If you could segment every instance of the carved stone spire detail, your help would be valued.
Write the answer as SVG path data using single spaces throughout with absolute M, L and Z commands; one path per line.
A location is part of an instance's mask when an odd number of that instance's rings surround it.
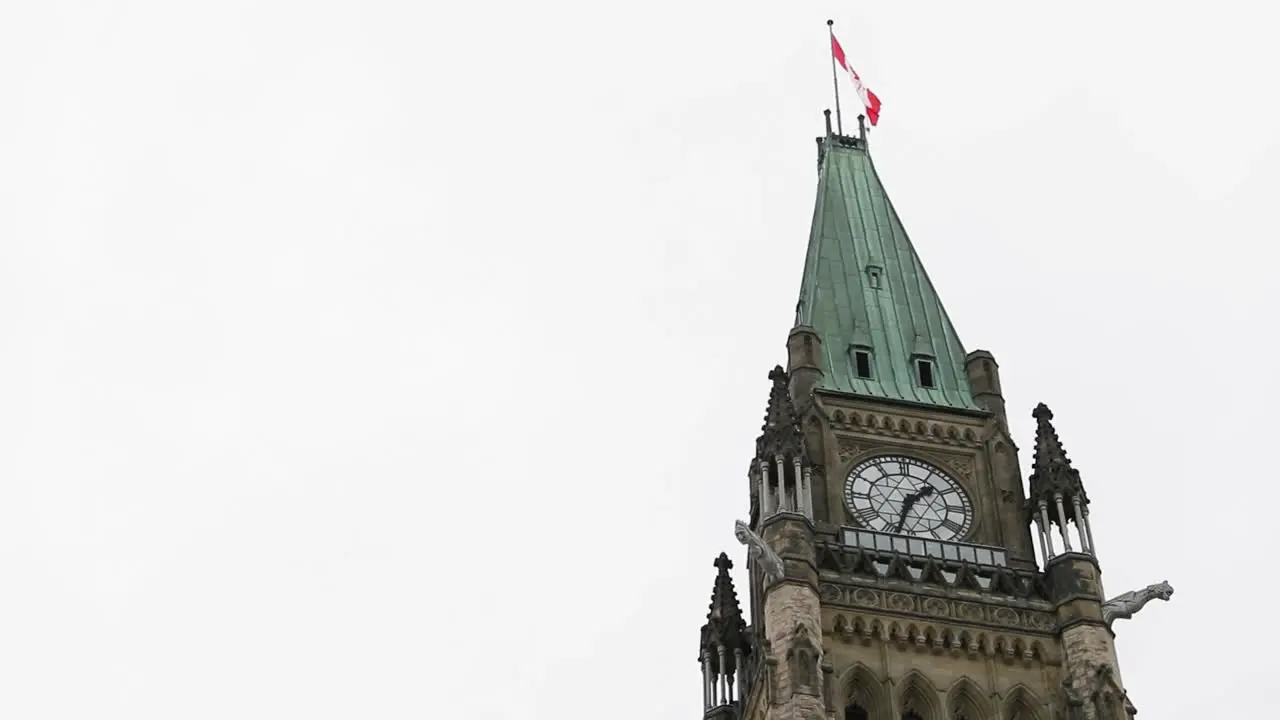
M 1034 462 L 1030 482 L 1030 498 L 1033 504 L 1043 500 L 1053 505 L 1055 496 L 1059 495 L 1069 500 L 1064 506 L 1065 518 L 1058 518 L 1055 512 L 1051 514 L 1053 520 L 1061 522 L 1074 519 L 1074 506 L 1069 499 L 1078 498 L 1081 506 L 1087 505 L 1089 501 L 1078 472 L 1072 465 L 1052 423 L 1053 413 L 1044 403 L 1040 403 L 1033 412 L 1037 425 L 1034 452 Z
M 812 519 L 811 465 L 808 460 L 799 416 L 792 401 L 788 375 L 781 366 L 777 366 L 768 374 L 772 383 L 762 431 L 757 441 L 756 458 L 752 468 L 753 496 L 758 502 L 759 515 L 753 510 L 753 522 L 780 512 L 801 514 Z
M 789 458 L 803 457 L 804 445 L 798 416 L 794 407 L 788 387 L 788 376 L 781 366 L 776 366 L 768 375 L 772 383 L 761 435 L 757 440 L 757 458 L 771 461 L 778 456 Z
M 706 624 L 702 627 L 699 658 L 703 669 L 705 718 L 721 717 L 725 708 L 735 706 L 744 694 L 746 679 L 745 664 L 750 653 L 750 645 L 747 630 L 730 573 L 733 563 L 723 551 L 713 563 L 718 571 L 713 588 Z
M 1056 525 L 1066 552 L 1074 552 L 1067 526 L 1075 525 L 1080 552 L 1096 555 L 1089 519 L 1089 501 L 1078 471 L 1072 465 L 1052 423 L 1053 413 L 1044 403 L 1039 403 L 1032 413 L 1037 422 L 1034 457 L 1027 508 L 1029 518 L 1037 527 L 1043 555 L 1047 560 L 1055 555 L 1051 526 Z
M 730 573 L 733 563 L 726 553 L 721 552 L 714 564 L 718 571 L 713 588 L 707 621 L 703 628 L 703 648 L 707 647 L 708 642 L 714 642 L 731 650 L 744 648 L 744 635 L 746 626 Z

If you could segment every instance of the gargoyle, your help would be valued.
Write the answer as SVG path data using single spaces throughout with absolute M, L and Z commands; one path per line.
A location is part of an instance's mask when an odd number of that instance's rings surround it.
M 1102 608 L 1103 619 L 1109 626 L 1114 620 L 1131 618 L 1149 602 L 1154 599 L 1169 600 L 1174 590 L 1166 580 L 1139 590 L 1127 592 L 1110 599 L 1103 603 Z
M 757 562 L 767 577 L 772 580 L 780 580 L 785 574 L 784 566 L 780 557 L 757 535 L 743 521 L 735 520 L 735 535 L 739 542 L 747 546 L 749 557 Z

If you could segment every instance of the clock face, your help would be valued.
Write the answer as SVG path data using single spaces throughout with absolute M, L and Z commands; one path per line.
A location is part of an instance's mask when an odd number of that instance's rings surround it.
M 845 498 L 850 510 L 862 525 L 872 530 L 930 537 L 941 540 L 951 540 L 963 537 L 971 527 L 973 515 L 971 503 L 964 491 L 957 483 L 936 467 L 914 459 L 897 456 L 871 458 L 856 466 L 850 473 L 845 484 Z

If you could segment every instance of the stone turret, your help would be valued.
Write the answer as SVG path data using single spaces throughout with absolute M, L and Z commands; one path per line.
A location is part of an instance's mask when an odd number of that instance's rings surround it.
M 966 355 L 966 369 L 974 400 L 979 406 L 996 416 L 1001 427 L 1007 429 L 1006 409 L 1001 387 L 998 365 L 991 352 L 984 350 L 976 350 Z
M 822 366 L 822 339 L 812 327 L 805 325 L 796 325 L 791 331 L 787 339 L 788 359 L 787 373 L 789 377 L 791 396 L 795 404 L 800 407 L 806 407 L 811 397 L 812 391 L 821 385 L 824 373 Z

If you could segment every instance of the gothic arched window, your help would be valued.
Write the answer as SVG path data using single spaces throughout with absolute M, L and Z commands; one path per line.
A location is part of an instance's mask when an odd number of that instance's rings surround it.
M 859 705 L 855 703 L 848 706 L 845 711 L 845 716 L 844 720 L 870 720 L 868 712 Z

